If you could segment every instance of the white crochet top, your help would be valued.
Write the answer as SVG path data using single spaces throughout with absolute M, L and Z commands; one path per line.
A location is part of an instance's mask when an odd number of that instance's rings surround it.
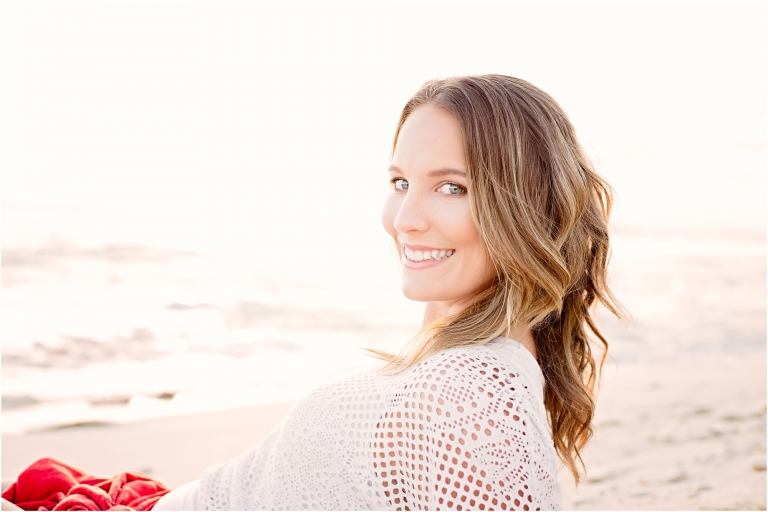
M 400 374 L 361 373 L 334 380 L 310 393 L 291 408 L 283 422 L 261 443 L 239 457 L 207 469 L 199 481 L 171 493 L 161 500 L 155 510 L 186 507 L 201 510 L 469 510 L 556 510 L 562 507 L 557 475 L 558 465 L 543 402 L 544 378 L 533 356 L 516 341 L 497 339 L 487 345 L 449 349 L 433 355 Z

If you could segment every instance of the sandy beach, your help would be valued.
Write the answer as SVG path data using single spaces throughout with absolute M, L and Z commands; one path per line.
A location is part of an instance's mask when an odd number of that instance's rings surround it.
M 589 473 L 577 490 L 567 475 L 561 472 L 565 509 L 676 510 L 766 510 L 766 368 L 765 353 L 745 358 L 724 358 L 714 361 L 672 365 L 614 365 L 606 363 L 603 388 L 599 397 L 594 440 L 586 448 L 584 458 Z
M 740 509 L 755 510 L 766 509 L 766 354 L 681 365 L 621 365 L 607 363 L 598 408 L 595 437 L 583 454 L 589 473 L 577 489 L 566 472 L 560 472 L 564 508 L 580 510 L 598 509 L 643 510 Z M 27 435 L 2 435 L 2 478 L 11 480 L 24 467 L 41 456 L 54 457 L 102 477 L 129 470 L 140 470 L 172 487 L 197 478 L 207 466 L 234 457 L 262 439 L 283 418 L 291 404 L 287 403 L 149 420 L 127 424 L 79 426 Z

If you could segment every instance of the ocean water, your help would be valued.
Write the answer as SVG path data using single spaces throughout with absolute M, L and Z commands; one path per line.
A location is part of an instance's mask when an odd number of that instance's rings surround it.
M 391 137 L 401 107 L 423 81 L 438 76 L 494 72 L 524 77 L 553 95 L 569 114 L 597 168 L 617 190 L 610 283 L 632 318 L 618 322 L 602 311 L 599 322 L 610 342 L 609 364 L 652 364 L 657 361 L 685 362 L 743 353 L 766 357 L 766 43 L 764 3 L 556 3 L 457 3 L 436 12 L 428 3 L 257 2 L 217 4 L 162 2 L 150 4 L 3 4 L 0 37 L 4 69 L 0 99 L 2 146 L 2 432 L 21 432 L 93 422 L 114 422 L 294 399 L 345 368 L 373 364 L 364 347 L 398 351 L 419 328 L 423 305 L 402 298 L 394 249 L 379 225 Z
M 365 346 L 397 351 L 419 327 L 423 305 L 406 300 L 400 293 L 395 258 L 385 250 L 383 258 L 371 258 L 369 271 L 349 274 L 336 270 L 314 276 L 275 277 L 232 256 L 178 251 L 165 252 L 147 247 L 114 244 L 90 249 L 58 242 L 34 250 L 4 249 L 2 394 L 4 432 L 20 432 L 88 422 L 111 422 L 296 399 L 332 375 L 352 366 L 376 362 L 362 350 Z M 632 317 L 619 322 L 600 310 L 600 325 L 610 342 L 609 364 L 652 364 L 656 362 L 688 362 L 737 354 L 765 357 L 766 295 L 765 242 L 763 238 L 633 233 L 625 234 L 616 232 L 611 277 L 615 293 Z

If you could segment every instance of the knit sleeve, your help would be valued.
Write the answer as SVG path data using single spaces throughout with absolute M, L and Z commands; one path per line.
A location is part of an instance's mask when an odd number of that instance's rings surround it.
M 548 428 L 529 388 L 531 384 L 524 375 L 490 355 L 476 352 L 452 350 L 419 364 L 381 418 L 374 435 L 374 467 L 385 494 L 396 510 L 540 510 L 547 507 L 556 485 L 556 468 L 552 467 L 551 439 L 541 431 Z

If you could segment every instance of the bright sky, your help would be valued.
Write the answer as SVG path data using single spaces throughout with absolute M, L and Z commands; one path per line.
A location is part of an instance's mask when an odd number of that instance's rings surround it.
M 379 223 L 391 137 L 401 107 L 422 82 L 437 76 L 493 72 L 523 77 L 553 95 L 568 112 L 601 170 L 617 190 L 620 202 L 615 224 L 634 228 L 764 232 L 766 149 L 766 2 L 720 2 L 320 2 L 2 2 L 0 19 L 3 246 L 36 246 L 56 235 L 81 245 L 130 242 L 175 249 L 222 250 L 273 258 L 319 258 L 329 262 L 343 245 L 360 253 L 377 252 L 387 242 Z

